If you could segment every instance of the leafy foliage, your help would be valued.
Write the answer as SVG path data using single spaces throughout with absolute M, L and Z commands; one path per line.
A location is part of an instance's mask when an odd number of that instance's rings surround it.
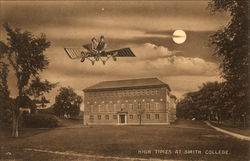
M 0 121 L 5 125 L 10 125 L 12 120 L 11 117 L 12 112 L 11 111 L 11 105 L 13 102 L 13 100 L 11 100 L 9 94 L 10 94 L 7 81 L 9 71 L 8 66 L 9 65 L 5 63 L 5 59 L 4 59 L 8 49 L 6 45 L 2 42 L 0 40 Z
M 1 122 L 6 126 L 10 126 L 12 122 L 12 110 L 11 106 L 12 108 L 15 104 L 15 100 L 11 99 L 8 99 L 0 98 L 0 122 Z
M 14 68 L 17 79 L 17 84 L 19 92 L 19 96 L 24 94 L 23 93 L 23 89 L 28 83 L 31 77 L 32 76 L 36 76 L 40 73 L 39 72 L 43 70 L 47 67 L 49 63 L 43 52 L 50 46 L 50 42 L 48 41 L 47 40 L 45 35 L 43 34 L 39 37 L 35 37 L 34 35 L 27 31 L 22 32 L 20 29 L 16 28 L 17 29 L 13 29 L 7 24 L 5 24 L 4 27 L 7 33 L 7 42 L 6 46 L 8 47 L 8 59 L 13 68 Z
M 7 80 L 8 74 L 9 73 L 8 66 L 6 63 L 0 62 L 0 97 L 4 98 L 8 98 L 9 96 L 9 92 Z
M 42 81 L 41 80 L 39 77 L 35 77 L 35 79 L 31 80 L 31 82 L 28 89 L 25 91 L 28 95 L 33 96 L 36 98 L 40 97 L 41 96 L 45 93 L 49 93 L 56 85 L 56 83 L 50 83 L 48 80 Z
M 187 119 L 191 119 L 194 118 L 202 120 L 218 120 L 229 119 L 231 115 L 231 111 L 230 110 L 225 104 L 226 100 L 224 88 L 225 83 L 211 82 L 207 82 L 209 83 L 204 83 L 203 85 L 198 91 L 194 92 L 187 93 L 185 98 L 178 103 L 177 106 L 177 116 L 180 117 Z
M 34 114 L 36 107 L 36 106 L 35 102 L 31 100 L 28 96 L 17 96 L 15 100 L 17 106 L 20 107 L 26 108 L 30 108 L 32 114 L 33 112 Z
M 212 0 L 209 4 L 210 9 L 213 13 L 218 12 L 224 11 L 229 13 L 231 17 L 230 21 L 226 27 L 218 31 L 212 35 L 210 40 L 211 44 L 215 46 L 214 54 L 218 56 L 223 59 L 220 66 L 222 72 L 221 75 L 225 80 L 224 90 L 226 97 L 225 104 L 230 107 L 233 112 L 234 119 L 240 119 L 244 115 L 249 115 L 249 109 L 248 111 L 249 101 L 249 78 L 248 80 L 249 72 L 249 66 L 248 43 L 248 4 L 247 0 Z
M 71 118 L 76 116 L 79 115 L 80 109 L 80 104 L 81 104 L 83 100 L 82 100 L 81 96 L 79 96 L 75 93 L 73 89 L 69 87 L 68 88 L 64 87 L 63 87 L 59 89 L 59 93 L 56 97 L 55 100 L 54 109 L 56 114 L 61 117 L 65 115 Z
M 18 96 L 21 100 L 25 95 L 24 88 L 28 86 L 30 80 L 39 76 L 39 72 L 43 71 L 47 67 L 49 63 L 48 59 L 45 57 L 44 52 L 50 45 L 50 41 L 47 41 L 46 37 L 43 33 L 40 37 L 36 37 L 31 33 L 27 31 L 20 31 L 22 30 L 17 28 L 15 29 L 11 28 L 9 24 L 4 24 L 4 28 L 7 34 L 7 44 L 0 40 L 0 58 L 8 59 L 8 63 L 13 67 L 17 80 Z M 19 107 L 20 103 L 16 103 L 11 109 L 13 114 L 12 118 L 13 122 L 13 129 L 12 134 L 14 137 L 18 137 L 18 127 L 19 115 L 20 115 L 19 111 Z
M 27 89 L 24 92 L 25 94 L 31 96 L 29 97 L 33 97 L 33 101 L 38 104 L 40 104 L 42 108 L 46 107 L 45 103 L 49 103 L 49 100 L 46 99 L 44 95 L 45 93 L 49 93 L 52 89 L 56 87 L 57 83 L 52 83 L 47 80 L 42 81 L 39 77 L 36 77 L 32 80 L 31 80 L 29 84 Z

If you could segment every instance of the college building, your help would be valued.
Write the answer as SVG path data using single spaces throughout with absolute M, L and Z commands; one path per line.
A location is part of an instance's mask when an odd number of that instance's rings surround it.
M 171 89 L 170 89 L 169 85 L 161 81 L 157 78 L 144 78 L 142 79 L 119 80 L 113 81 L 105 81 L 98 83 L 83 90 L 84 92 L 84 125 L 139 125 L 137 124 L 160 125 L 169 124 L 175 121 L 176 117 L 176 97 L 170 93 Z

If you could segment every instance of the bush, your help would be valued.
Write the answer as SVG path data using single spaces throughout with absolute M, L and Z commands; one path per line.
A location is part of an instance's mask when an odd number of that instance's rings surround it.
M 50 108 L 42 109 L 37 109 L 37 113 L 40 114 L 46 114 L 55 115 L 55 112 L 53 108 L 51 106 Z
M 12 113 L 10 109 L 1 109 L 0 107 L 0 121 L 3 125 L 7 127 L 10 126 L 11 126 L 12 122 Z
M 34 128 L 47 128 L 58 127 L 59 125 L 59 120 L 56 116 L 48 114 L 29 114 L 24 116 L 24 125 L 25 127 Z

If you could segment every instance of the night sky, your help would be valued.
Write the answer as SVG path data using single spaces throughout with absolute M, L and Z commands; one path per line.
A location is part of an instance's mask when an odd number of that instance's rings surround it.
M 169 84 L 172 91 L 177 97 L 181 97 L 184 93 L 196 90 L 205 82 L 210 81 L 220 80 L 218 67 L 219 59 L 212 55 L 213 48 L 208 47 L 208 36 L 227 24 L 230 17 L 224 13 L 212 15 L 207 8 L 208 1 L 184 1 L 180 2 L 170 1 L 149 2 L 137 1 L 120 1 L 116 2 L 112 1 L 105 2 L 101 1 L 90 2 L 70 1 L 66 1 L 20 2 L 16 1 L 6 2 L 1 1 L 1 19 L 0 23 L 7 22 L 12 26 L 21 28 L 33 32 L 36 36 L 44 32 L 52 45 L 45 53 L 50 62 L 48 69 L 41 73 L 42 78 L 47 79 L 52 82 L 60 82 L 58 88 L 51 92 L 50 99 L 53 103 L 57 89 L 62 86 L 70 86 L 74 88 L 77 93 L 83 96 L 82 89 L 101 81 L 123 79 L 152 77 L 156 77 Z M 107 50 L 129 47 L 133 50 L 137 57 L 135 58 L 118 58 L 118 62 L 108 61 L 105 66 L 100 62 L 93 66 L 88 62 L 80 63 L 80 60 L 70 60 L 62 48 L 66 47 L 81 47 L 82 44 L 89 43 L 92 37 L 98 38 L 103 34 L 108 45 Z M 178 29 L 186 31 L 187 37 L 186 41 L 182 44 L 176 44 L 172 39 L 173 32 Z M 11 87 L 11 95 L 16 96 L 15 84 L 15 80 L 11 72 L 9 83 Z M 1 40 L 6 40 L 6 36 L 1 26 Z

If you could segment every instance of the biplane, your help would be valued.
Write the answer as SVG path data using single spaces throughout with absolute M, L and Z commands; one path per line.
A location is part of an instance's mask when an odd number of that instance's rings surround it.
M 103 64 L 105 65 L 107 61 L 111 58 L 115 61 L 117 60 L 117 57 L 136 57 L 135 55 L 130 48 L 124 48 L 116 50 L 104 51 L 95 51 L 89 50 L 83 46 L 82 48 L 64 48 L 65 51 L 68 55 L 70 59 L 80 59 L 82 63 L 83 62 L 87 59 L 87 60 L 91 61 L 92 65 L 96 64 L 95 63 L 95 62 L 102 61 Z

